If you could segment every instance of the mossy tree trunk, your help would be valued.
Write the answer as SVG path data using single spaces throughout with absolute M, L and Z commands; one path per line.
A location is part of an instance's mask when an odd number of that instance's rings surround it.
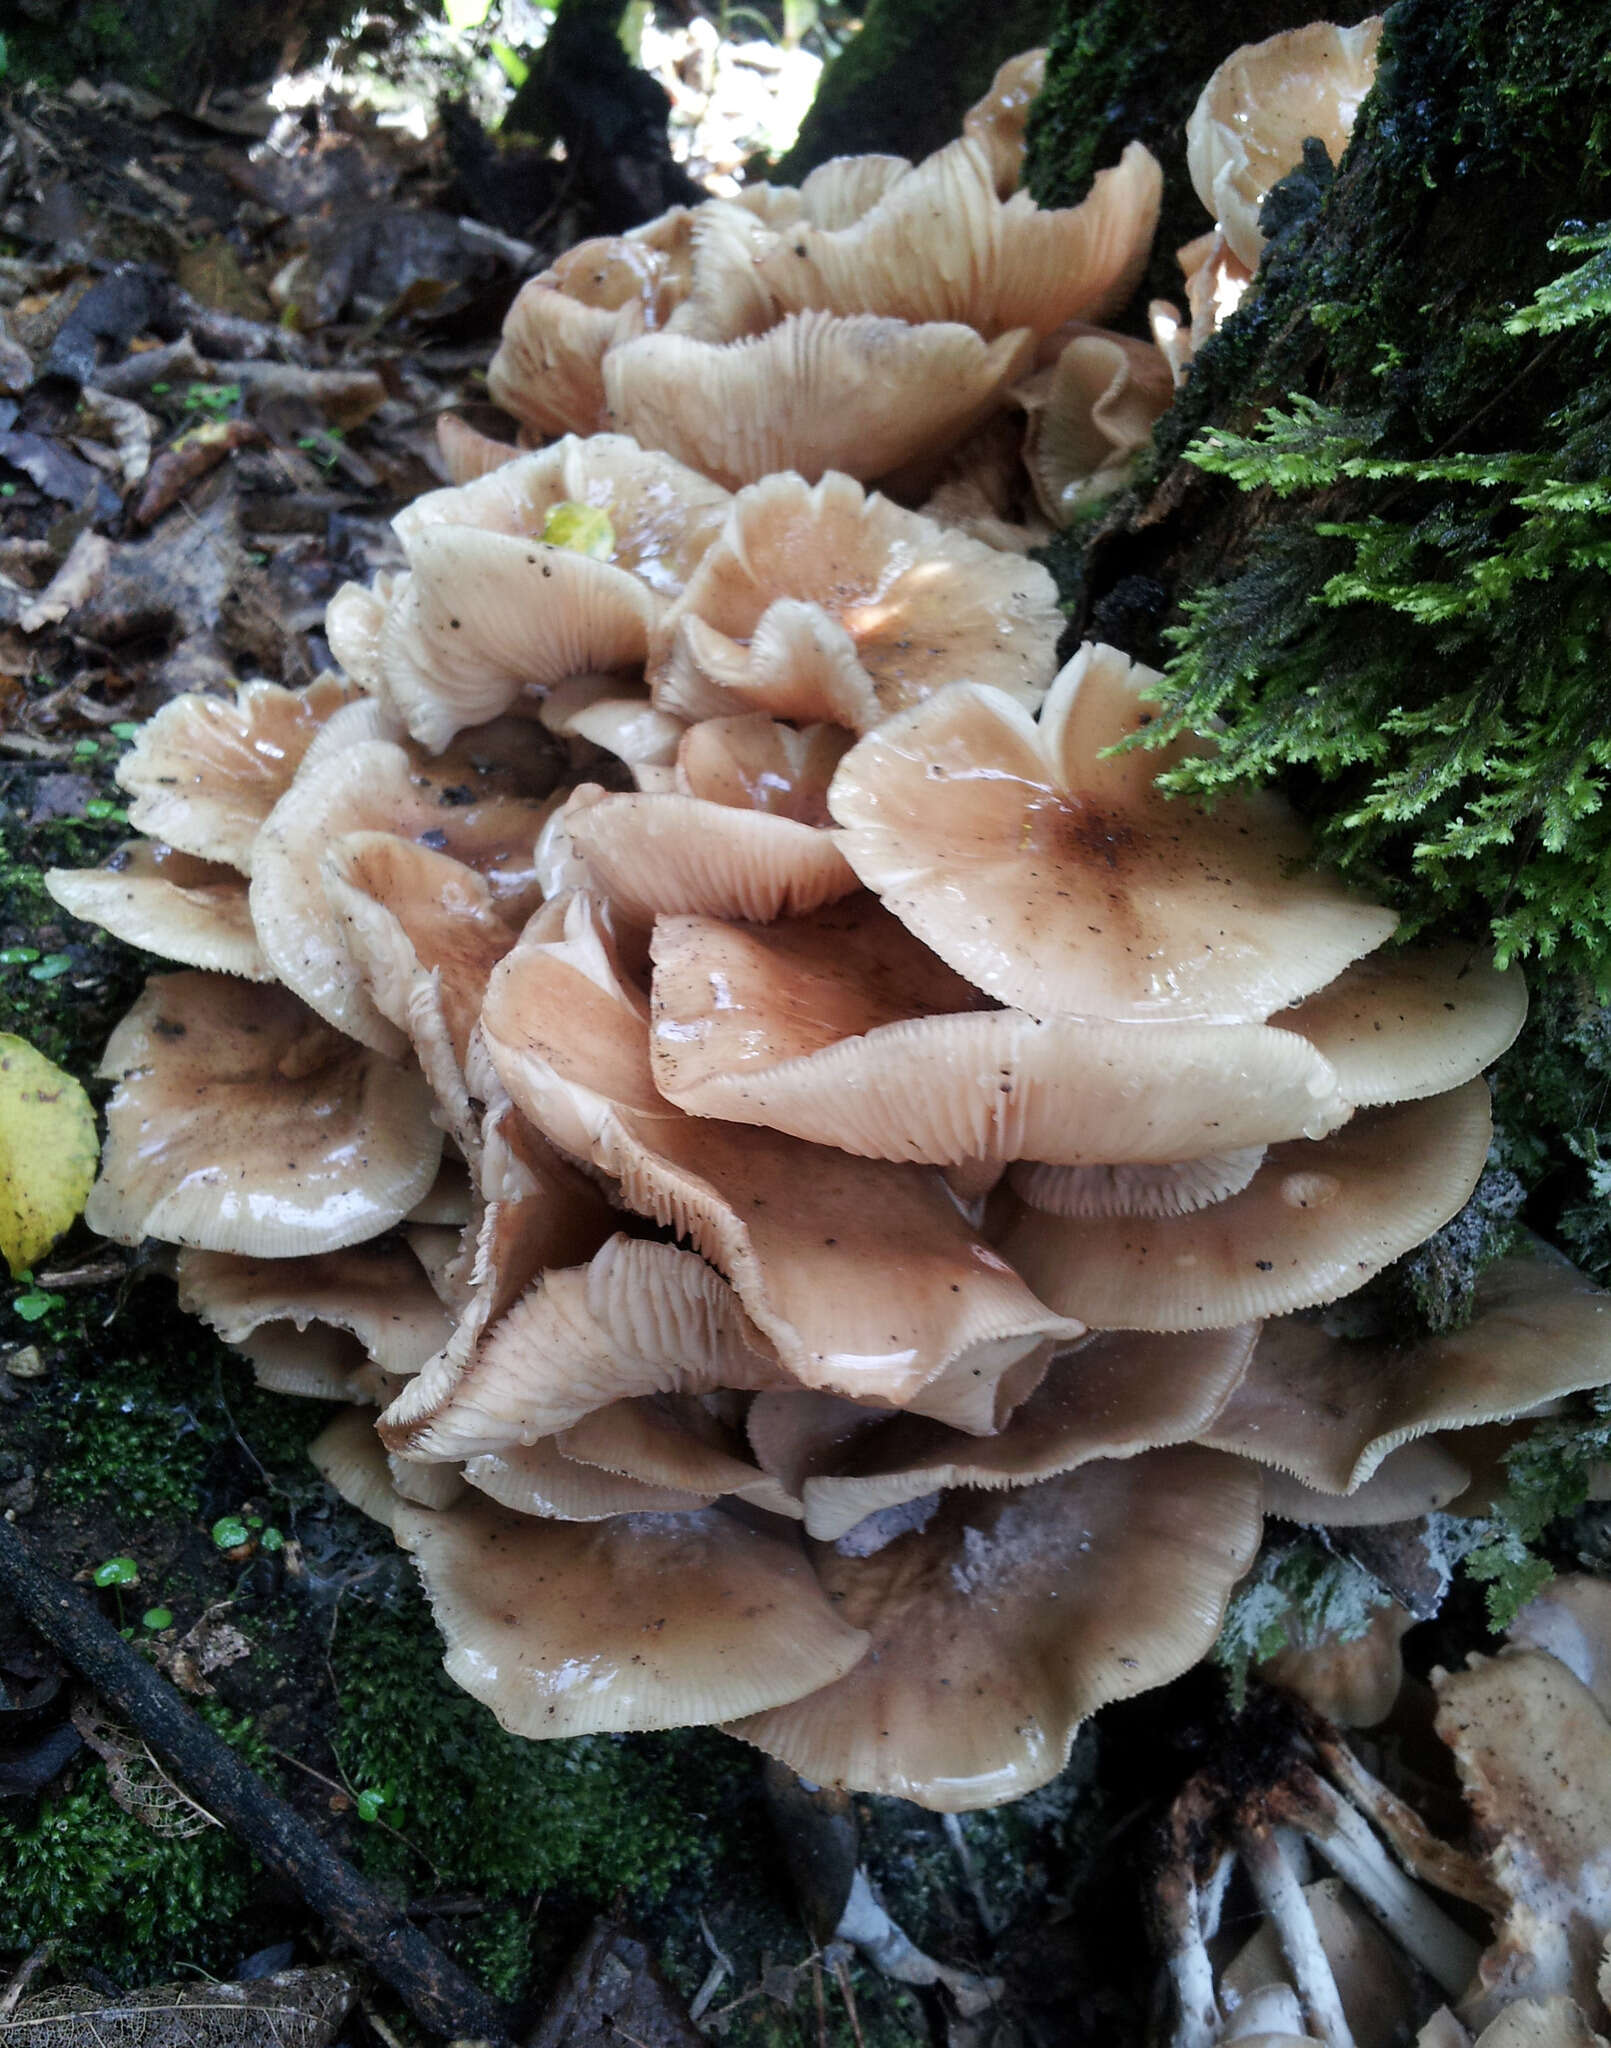
M 861 29 L 827 69 L 797 141 L 777 166 L 776 177 L 794 183 L 818 164 L 836 155 L 876 152 L 919 158 L 955 139 L 966 109 L 985 92 L 996 69 L 1008 57 L 1044 42 L 1056 17 L 1056 0 L 1004 0 L 1001 6 L 984 10 L 977 0 L 871 0 Z
M 1169 671 L 1170 709 L 1186 722 L 1224 721 L 1224 779 L 1277 780 L 1312 816 L 1326 852 L 1433 936 L 1496 937 L 1530 967 L 1535 1016 L 1496 1089 L 1505 1198 L 1422 1265 L 1422 1312 L 1457 1314 L 1470 1268 L 1525 1192 L 1525 1218 L 1611 1279 L 1611 899 L 1610 694 L 1604 685 L 1611 600 L 1611 258 L 1584 227 L 1611 221 L 1611 41 L 1606 10 L 1539 0 L 1401 0 L 1388 11 L 1377 84 L 1333 183 L 1273 241 L 1242 309 L 1199 355 L 1136 493 L 1058 548 L 1055 562 L 1076 627 Z M 1197 90 L 1227 48 L 1311 14 L 1264 0 L 1216 14 L 1171 0 L 1100 0 L 1064 11 L 1030 138 L 1027 182 L 1044 203 L 1069 203 L 1134 134 L 1156 149 L 1167 170 L 1165 226 L 1149 290 L 1165 289 L 1174 243 L 1210 225 L 1186 184 L 1181 127 Z M 1562 314 L 1529 312 L 1535 293 L 1567 274 Z

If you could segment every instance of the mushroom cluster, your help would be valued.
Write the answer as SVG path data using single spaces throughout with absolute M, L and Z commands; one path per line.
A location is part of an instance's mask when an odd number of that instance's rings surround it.
M 100 870 L 51 877 L 58 901 L 171 961 L 112 1036 L 107 1148 L 88 1219 L 110 1238 L 177 1245 L 180 1297 L 284 1391 L 353 1404 L 315 1446 L 320 1468 L 415 1555 L 459 1682 L 525 1736 L 719 1723 L 812 1778 L 961 1810 L 1017 1796 L 1055 1775 L 1084 1716 L 1180 1673 L 1207 1652 L 1269 1510 L 1306 1521 L 1391 1519 L 1457 1501 L 1478 1479 L 1460 1436 L 1611 1376 L 1611 1300 L 1542 1253 L 1495 1267 L 1471 1328 L 1406 1352 L 1321 1316 L 1463 1207 L 1490 1144 L 1485 1068 L 1521 1026 L 1523 984 L 1466 947 L 1389 951 L 1395 918 L 1307 865 L 1304 831 L 1274 795 L 1192 812 L 1153 788 L 1178 753 L 1135 751 L 1154 675 L 1100 644 L 1058 668 L 1056 590 L 1044 568 L 865 485 L 949 452 L 1042 339 L 1128 290 L 1145 258 L 1157 171 L 1140 151 L 1068 215 L 1001 197 L 1023 108 L 1009 77 L 969 138 L 918 168 L 848 159 L 758 209 L 718 202 L 556 267 L 513 312 L 495 381 L 529 429 L 590 428 L 521 454 L 446 428 L 454 483 L 398 516 L 407 573 L 337 595 L 327 629 L 346 677 L 174 701 L 149 722 L 119 770 L 141 837 Z M 902 425 L 909 361 L 952 365 Z
M 951 524 L 1022 549 L 1117 484 L 1172 396 L 1169 360 L 1156 348 L 1099 325 L 1126 304 L 1145 269 L 1158 216 L 1163 176 L 1152 154 L 1134 142 L 1077 207 L 1044 210 L 1018 189 L 1028 109 L 1040 88 L 1045 52 L 1032 51 L 1004 65 L 957 140 L 916 166 L 888 155 L 833 159 L 795 188 L 756 183 L 733 199 L 676 209 L 627 235 L 584 242 L 522 288 L 488 377 L 492 394 L 520 423 L 523 440 L 612 431 L 669 454 L 732 489 L 790 469 L 814 483 L 831 471 L 851 476 Z M 499 450 L 461 435 L 462 461 L 498 460 Z

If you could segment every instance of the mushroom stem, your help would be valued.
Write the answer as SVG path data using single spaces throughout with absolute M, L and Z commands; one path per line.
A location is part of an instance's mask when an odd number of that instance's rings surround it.
M 1165 1946 L 1164 1963 L 1173 1997 L 1174 2019 L 1168 2048 L 1210 2048 L 1220 2038 L 1220 2016 L 1215 1996 L 1213 1968 L 1206 1947 L 1203 1907 L 1205 1903 L 1187 1859 L 1180 1855 L 1162 1870 L 1154 1890 L 1156 1921 Z M 1216 1920 L 1223 1888 L 1217 1883 L 1220 1868 L 1228 1875 L 1235 1858 L 1226 1852 L 1210 1881 L 1207 1903 Z
M 963 1878 L 985 1932 L 993 1937 L 1001 1931 L 1002 1918 L 988 1897 L 977 1861 L 967 1840 L 960 1815 L 948 1811 L 942 1817 L 942 1829 L 962 1871 Z
M 1309 2021 L 1328 2048 L 1355 2048 L 1354 2037 L 1344 2014 L 1337 1986 L 1302 1886 L 1276 1834 L 1268 1824 L 1256 1823 L 1241 1830 L 1237 1842 L 1261 1904 L 1276 1932 Z
M 1434 1836 L 1420 1817 L 1367 1770 L 1343 1741 L 1316 1736 L 1318 1754 L 1340 1794 L 1371 1821 L 1412 1877 L 1491 1913 L 1503 1913 L 1506 1902 L 1477 1859 Z
M 1401 1946 L 1452 1996 L 1460 1994 L 1470 1982 L 1479 1958 L 1479 1945 L 1442 1912 L 1440 1908 L 1393 1863 L 1360 1813 L 1309 1771 L 1299 1776 L 1285 1801 L 1286 1817 L 1305 1835 Z
M 939 1963 L 918 1949 L 877 1900 L 864 1871 L 858 1868 L 833 1938 L 853 1943 L 882 1974 L 901 1982 L 922 1986 L 943 1983 L 952 1993 L 963 2018 L 973 2017 L 997 2003 L 1002 1987 L 997 1980 L 984 1979 Z

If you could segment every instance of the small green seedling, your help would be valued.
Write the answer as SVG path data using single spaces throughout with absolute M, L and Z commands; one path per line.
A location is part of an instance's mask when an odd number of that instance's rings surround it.
M 251 1532 L 239 1516 L 227 1515 L 215 1521 L 210 1531 L 213 1542 L 220 1550 L 232 1551 L 245 1545 L 251 1541 Z
M 118 1556 L 106 1560 L 96 1567 L 92 1575 L 93 1583 L 100 1588 L 120 1588 L 138 1583 L 139 1572 L 136 1560 L 127 1556 Z
M 141 1626 L 150 1631 L 155 1632 L 167 1629 L 172 1625 L 174 1618 L 172 1611 L 164 1606 L 153 1606 L 145 1611 L 141 1618 Z

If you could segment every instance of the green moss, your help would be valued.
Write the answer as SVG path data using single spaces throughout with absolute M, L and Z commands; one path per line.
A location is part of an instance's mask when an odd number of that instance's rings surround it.
M 1391 1597 L 1361 1567 L 1327 1549 L 1319 1538 L 1305 1531 L 1268 1541 L 1230 1602 L 1212 1657 L 1227 1674 L 1233 1705 L 1240 1711 L 1252 1670 L 1283 1649 L 1327 1641 L 1348 1642 L 1365 1634 L 1376 1611 Z
M 27 1952 L 49 1940 L 55 1964 L 69 1972 L 86 1964 L 125 1983 L 137 1982 L 181 1959 L 197 1967 L 227 1974 L 239 1954 L 238 1923 L 257 1889 L 257 1866 L 226 1829 L 209 1826 L 187 1839 L 159 1834 L 116 1804 L 102 1762 L 80 1766 L 69 1788 L 48 1793 L 35 1812 L 19 1817 L 9 1805 L 0 1805 L 0 1865 L 7 1877 L 0 1889 L 0 1951 Z M 272 1760 L 249 1726 L 204 1702 L 201 1713 L 260 1772 L 271 1771 Z

